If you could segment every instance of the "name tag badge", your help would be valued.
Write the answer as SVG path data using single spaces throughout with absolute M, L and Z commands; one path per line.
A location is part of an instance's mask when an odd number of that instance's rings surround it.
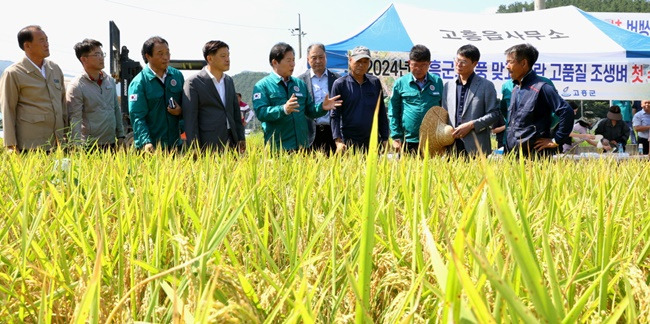
M 303 94 L 301 93 L 294 93 L 296 97 L 303 97 Z

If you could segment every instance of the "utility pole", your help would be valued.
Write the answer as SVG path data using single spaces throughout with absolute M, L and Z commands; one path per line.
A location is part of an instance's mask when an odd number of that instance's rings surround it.
M 298 27 L 290 30 L 292 34 L 292 36 L 298 36 L 298 44 L 299 50 L 298 48 L 299 60 L 302 56 L 302 49 L 301 42 L 302 36 L 304 36 L 307 34 L 303 32 L 301 26 L 301 21 L 300 14 L 298 14 Z
M 544 10 L 545 8 L 545 0 L 535 0 L 534 3 L 534 10 L 536 11 L 540 10 Z

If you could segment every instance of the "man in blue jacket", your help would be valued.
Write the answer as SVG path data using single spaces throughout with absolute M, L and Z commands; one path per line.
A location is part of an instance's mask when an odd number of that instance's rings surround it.
M 328 94 L 321 104 L 315 105 L 313 99 L 309 94 L 306 84 L 298 78 L 292 76 L 295 65 L 295 52 L 289 44 L 283 43 L 278 43 L 270 50 L 269 61 L 273 69 L 272 73 L 256 83 L 253 90 L 253 108 L 257 117 L 261 121 L 264 134 L 265 143 L 270 143 L 274 149 L 281 148 L 288 151 L 293 151 L 307 148 L 309 144 L 309 134 L 306 117 L 315 118 L 323 116 L 329 111 L 340 105 L 339 96 L 329 98 Z
M 557 147 L 570 135 L 574 118 L 573 110 L 560 96 L 555 90 L 535 73 L 532 68 L 537 60 L 539 53 L 536 48 L 529 44 L 520 44 L 511 47 L 505 51 L 506 57 L 506 67 L 515 85 L 512 94 L 511 101 L 508 111 L 509 117 L 507 129 L 506 152 L 521 152 L 523 156 L 549 155 L 557 152 Z M 551 135 L 552 113 L 559 117 L 559 122 L 555 136 Z
M 142 71 L 133 79 L 128 89 L 129 99 L 129 111 L 134 135 L 135 147 L 150 152 L 156 147 L 160 147 L 168 149 L 176 149 L 181 145 L 179 125 L 180 116 L 182 112 L 180 104 L 183 91 L 184 78 L 180 71 L 172 67 L 169 67 L 170 53 L 167 41 L 160 37 L 150 37 L 143 45 L 142 55 L 146 65 Z
M 389 133 L 388 119 L 384 102 L 383 90 L 380 80 L 376 77 L 367 73 L 370 63 L 370 50 L 363 46 L 358 46 L 351 51 L 348 58 L 349 74 L 336 80 L 330 93 L 335 96 L 340 95 L 343 102 L 342 106 L 331 113 L 331 124 L 333 136 L 337 147 L 337 152 L 344 152 L 350 145 L 362 151 L 367 151 L 371 140 L 380 140 L 383 147 L 388 139 Z M 370 139 L 373 120 L 373 115 L 379 99 L 378 125 L 379 139 Z

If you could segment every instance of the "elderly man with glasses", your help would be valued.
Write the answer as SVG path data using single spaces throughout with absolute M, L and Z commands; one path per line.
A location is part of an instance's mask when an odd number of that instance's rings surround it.
M 84 145 L 90 149 L 100 148 L 109 149 L 122 144 L 125 134 L 122 119 L 122 115 L 119 103 L 114 79 L 103 71 L 105 54 L 102 50 L 102 45 L 99 41 L 91 39 L 85 39 L 74 46 L 75 53 L 84 68 L 84 73 L 76 77 L 69 85 L 66 97 L 67 106 L 70 117 L 71 135 L 71 143 Z

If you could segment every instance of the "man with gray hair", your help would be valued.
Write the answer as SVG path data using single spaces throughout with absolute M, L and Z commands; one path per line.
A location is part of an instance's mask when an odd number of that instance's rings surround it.
M 335 80 L 341 76 L 327 69 L 327 58 L 324 45 L 319 43 L 310 45 L 307 49 L 307 60 L 311 68 L 298 77 L 305 82 L 308 90 L 313 99 L 315 104 L 320 104 L 329 93 Z M 311 148 L 324 151 L 328 155 L 337 149 L 332 136 L 329 110 L 326 115 L 315 119 L 307 118 L 310 142 L 312 143 Z
M 332 96 L 340 96 L 343 103 L 338 109 L 331 112 L 331 124 L 333 136 L 338 152 L 344 152 L 349 145 L 362 151 L 367 151 L 371 140 L 379 140 L 382 145 L 386 145 L 389 134 L 388 119 L 384 99 L 384 95 L 380 80 L 376 77 L 367 73 L 370 63 L 370 50 L 362 45 L 351 50 L 348 58 L 349 74 L 336 80 L 333 85 L 331 92 Z M 370 138 L 374 112 L 379 100 L 378 124 L 379 138 L 375 139 Z
M 68 124 L 67 110 L 65 103 L 65 94 L 64 77 L 62 71 L 58 65 L 45 59 L 50 56 L 48 37 L 40 26 L 32 25 L 20 30 L 17 37 L 19 46 L 25 53 L 25 57 L 19 62 L 13 64 L 6 69 L 0 79 L 0 105 L 2 109 L 4 137 L 4 144 L 8 152 L 19 152 L 37 149 L 50 150 L 61 144 L 64 140 L 65 129 Z
M 560 96 L 557 92 L 533 71 L 533 66 L 536 62 L 539 54 L 536 48 L 529 44 L 520 44 L 511 47 L 505 51 L 506 59 L 506 67 L 515 85 L 508 110 L 509 118 L 507 129 L 506 152 L 521 152 L 523 156 L 530 156 L 552 154 L 556 152 L 558 147 L 570 134 L 574 118 L 573 110 Z M 551 135 L 552 113 L 559 117 L 559 122 L 555 135 Z

